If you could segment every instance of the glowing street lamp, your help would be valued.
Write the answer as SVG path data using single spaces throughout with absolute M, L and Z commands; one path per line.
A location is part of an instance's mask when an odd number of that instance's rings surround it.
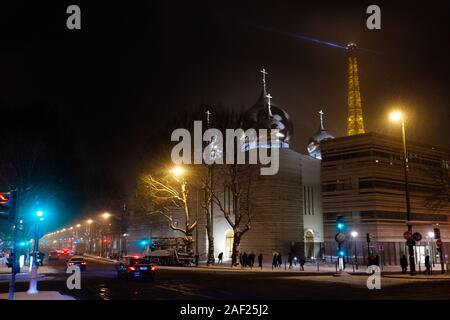
M 410 222 L 411 213 L 410 202 L 409 190 L 408 177 L 408 173 L 409 169 L 406 142 L 405 119 L 404 114 L 400 111 L 396 110 L 390 113 L 390 117 L 391 121 L 397 122 L 401 121 L 402 138 L 403 148 L 404 169 L 405 191 L 406 209 L 406 213 L 407 227 L 409 232 L 412 232 L 412 226 Z M 411 242 L 408 246 L 408 250 L 410 263 L 410 275 L 415 275 L 416 273 L 415 269 L 414 246 Z
M 105 219 L 107 219 L 111 217 L 111 214 L 107 212 L 106 212 L 102 214 L 102 217 Z
M 81 224 L 77 224 L 76 227 L 79 228 L 81 227 Z
M 397 122 L 398 121 L 402 119 L 403 119 L 403 115 L 401 111 L 396 110 L 392 112 L 391 111 L 390 117 L 391 121 Z
M 90 219 L 86 221 L 89 225 L 93 223 L 94 221 L 91 219 Z
M 185 171 L 185 169 L 184 168 L 180 166 L 173 167 L 171 171 L 174 176 L 179 177 L 183 175 L 184 175 Z

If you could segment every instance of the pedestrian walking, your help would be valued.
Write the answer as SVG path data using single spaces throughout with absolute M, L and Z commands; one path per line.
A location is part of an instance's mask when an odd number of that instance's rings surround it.
M 293 256 L 291 252 L 290 252 L 288 256 L 289 269 L 292 269 L 293 266 L 292 265 Z
M 263 255 L 261 252 L 258 256 L 258 264 L 260 268 L 261 270 L 262 268 L 263 259 Z
M 282 258 L 281 254 L 278 254 L 277 259 L 277 263 L 279 268 L 280 267 L 281 269 L 282 263 Z
M 246 252 L 244 252 L 242 256 L 243 266 L 244 267 L 246 267 L 248 264 L 248 256 Z
M 430 256 L 428 255 L 426 255 L 425 260 L 425 264 L 426 270 L 423 272 L 426 274 L 431 275 L 431 271 Z
M 300 262 L 299 260 L 300 266 L 302 271 L 304 271 L 304 265 L 306 261 L 305 257 L 303 256 L 301 257 L 300 258 Z
M 223 252 L 220 252 L 218 256 L 218 264 L 222 264 L 223 262 Z
M 274 253 L 273 257 L 272 268 L 276 268 L 277 266 L 278 261 L 278 257 L 277 253 Z
M 199 254 L 196 254 L 195 257 L 195 266 L 198 266 L 199 262 Z
M 406 274 L 407 270 L 408 264 L 407 258 L 405 254 L 404 253 L 400 259 L 400 265 L 402 270 L 402 274 Z
M 255 255 L 252 251 L 249 255 L 249 265 L 252 269 L 254 265 Z

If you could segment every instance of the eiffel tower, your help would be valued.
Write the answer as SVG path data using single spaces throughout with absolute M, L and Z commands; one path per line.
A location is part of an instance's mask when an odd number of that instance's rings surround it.
M 348 136 L 365 133 L 364 125 L 361 102 L 361 98 L 359 82 L 357 59 L 355 52 L 358 46 L 354 43 L 350 43 L 347 45 L 348 59 L 348 107 L 347 130 L 347 134 Z

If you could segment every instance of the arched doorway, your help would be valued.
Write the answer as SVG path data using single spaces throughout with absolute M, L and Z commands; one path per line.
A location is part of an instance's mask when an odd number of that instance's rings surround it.
M 231 258 L 232 256 L 233 241 L 234 237 L 234 232 L 231 230 L 227 230 L 225 233 L 225 254 L 226 258 Z
M 309 229 L 307 229 L 305 233 L 305 253 L 307 258 L 313 258 L 315 257 L 314 252 L 314 235 L 313 230 Z

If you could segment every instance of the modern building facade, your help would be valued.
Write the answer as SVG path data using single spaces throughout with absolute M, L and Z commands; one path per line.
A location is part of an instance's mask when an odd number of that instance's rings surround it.
M 361 262 L 365 261 L 369 250 L 379 255 L 384 264 L 398 264 L 401 254 L 407 253 L 403 233 L 407 230 L 406 217 L 405 184 L 403 152 L 401 139 L 375 133 L 365 133 L 325 141 L 321 144 L 322 160 L 322 183 L 326 254 L 336 255 L 335 228 L 337 216 L 342 216 L 348 225 L 346 247 L 347 256 L 353 257 L 356 253 Z M 407 141 L 409 162 L 409 183 L 411 210 L 411 221 L 413 232 L 421 232 L 422 238 L 416 247 L 416 255 L 423 265 L 425 254 L 436 259 L 436 248 L 432 233 L 434 228 L 440 228 L 444 246 L 444 254 L 448 255 L 448 246 L 450 231 L 450 208 L 448 204 L 448 194 L 443 196 L 442 192 L 448 191 L 450 151 L 428 145 Z M 359 235 L 355 238 L 350 237 L 350 231 L 356 231 Z M 371 242 L 367 243 L 366 234 L 369 234 Z

